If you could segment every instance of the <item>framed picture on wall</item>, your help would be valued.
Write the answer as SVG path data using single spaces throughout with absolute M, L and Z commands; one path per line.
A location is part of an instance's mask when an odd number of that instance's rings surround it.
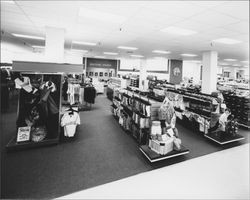
M 110 72 L 109 75 L 110 78 L 112 76 L 112 72 Z
M 103 72 L 100 72 L 99 75 L 101 78 L 103 76 Z
M 89 72 L 89 76 L 93 76 L 93 72 Z
M 95 76 L 98 76 L 98 72 L 95 72 Z
M 86 76 L 88 76 L 88 72 L 86 72 Z
M 108 72 L 105 72 L 104 76 L 108 76 Z

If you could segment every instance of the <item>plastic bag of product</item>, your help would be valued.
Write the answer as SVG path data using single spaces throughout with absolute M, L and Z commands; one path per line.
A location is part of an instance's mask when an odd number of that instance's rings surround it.
M 180 151 L 181 149 L 181 139 L 177 138 L 174 138 L 173 145 L 174 143 L 174 150 Z

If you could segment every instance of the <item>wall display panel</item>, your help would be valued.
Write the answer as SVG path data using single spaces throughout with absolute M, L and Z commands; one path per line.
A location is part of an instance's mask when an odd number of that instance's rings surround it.
M 177 84 L 178 84 L 182 81 L 183 67 L 182 69 L 183 65 L 183 61 L 181 60 L 170 60 L 170 83 Z
M 147 59 L 146 62 L 146 67 L 148 72 L 156 72 L 165 73 L 169 73 L 169 60 L 166 58 L 157 57 L 155 58 Z
M 91 58 L 87 58 L 87 69 L 92 68 L 108 68 L 117 69 L 117 60 L 105 59 L 99 59 Z
M 128 59 L 121 59 L 120 61 L 120 65 L 118 69 L 118 71 L 127 71 L 140 70 L 140 59 L 132 59 L 126 58 Z

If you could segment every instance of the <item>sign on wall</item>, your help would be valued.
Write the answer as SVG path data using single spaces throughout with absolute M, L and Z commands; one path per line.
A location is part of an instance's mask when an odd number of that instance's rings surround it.
M 177 84 L 179 84 L 182 80 L 182 73 L 183 71 L 182 67 L 183 65 L 183 61 L 181 60 L 170 60 L 170 83 Z
M 88 58 L 87 58 L 87 68 L 108 68 L 117 69 L 117 60 L 105 59 Z

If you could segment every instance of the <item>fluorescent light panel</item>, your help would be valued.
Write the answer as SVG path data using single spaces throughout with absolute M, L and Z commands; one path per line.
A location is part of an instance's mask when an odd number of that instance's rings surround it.
M 83 18 L 93 19 L 101 21 L 109 22 L 114 23 L 122 23 L 126 21 L 127 19 L 127 17 L 122 16 L 109 13 L 92 9 L 85 8 L 81 7 L 79 10 L 79 14 L 78 12 L 79 17 L 85 17 Z
M 219 63 L 219 65 L 225 66 L 230 64 L 224 63 Z
M 198 33 L 195 31 L 191 30 L 178 27 L 172 26 L 165 28 L 160 31 L 164 32 L 177 35 L 192 35 Z
M 7 0 L 9 1 L 1 1 L 1 3 L 4 3 L 15 4 L 15 2 L 11 0 Z
M 135 47 L 121 46 L 116 47 L 120 49 L 131 50 L 136 50 L 139 49 Z
M 118 53 L 112 52 L 103 52 L 103 54 L 108 55 L 118 55 Z
M 181 56 L 190 57 L 196 57 L 198 55 L 194 54 L 190 54 L 184 53 L 186 54 L 181 54 Z
M 42 40 L 46 40 L 44 39 L 46 38 L 37 36 L 26 35 L 13 33 L 12 35 L 16 37 L 18 37 L 30 39 Z
M 75 51 L 85 53 L 89 51 L 87 50 L 75 49 L 71 49 L 71 51 Z
M 225 44 L 229 44 L 229 45 L 241 43 L 241 41 L 228 38 L 221 38 L 213 40 L 215 42 Z
M 233 61 L 231 62 L 236 61 L 237 61 L 237 59 L 224 59 L 224 61 Z
M 77 44 L 90 46 L 94 46 L 97 44 L 95 43 L 90 42 L 78 41 L 72 41 L 72 43 Z
M 93 56 L 96 58 L 107 58 L 104 56 Z
M 31 46 L 34 48 L 45 48 L 45 46 L 33 45 Z
M 158 50 L 154 50 L 151 52 L 161 54 L 167 54 L 172 53 L 170 51 Z
M 243 63 L 249 63 L 249 61 L 240 61 Z
M 140 58 L 145 56 L 139 55 L 129 55 L 132 57 L 137 57 Z

